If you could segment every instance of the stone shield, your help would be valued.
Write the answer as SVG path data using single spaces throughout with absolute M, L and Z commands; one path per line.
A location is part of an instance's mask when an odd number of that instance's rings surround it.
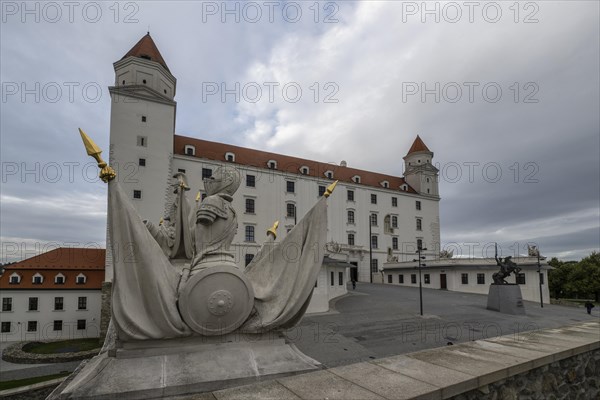
M 213 336 L 226 334 L 233 331 L 243 324 L 248 317 L 252 309 L 254 300 L 254 293 L 251 284 L 238 268 L 228 265 L 221 265 L 204 269 L 190 276 L 181 289 L 178 302 L 180 314 L 185 322 L 193 331 L 206 336 Z

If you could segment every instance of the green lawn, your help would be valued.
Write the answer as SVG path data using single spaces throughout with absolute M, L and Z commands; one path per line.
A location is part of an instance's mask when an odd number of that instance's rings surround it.
M 66 372 L 58 374 L 31 378 L 1 382 L 0 383 L 0 390 L 4 390 L 16 388 L 50 380 L 68 376 L 71 372 Z
M 87 338 L 85 339 L 80 339 L 42 343 L 35 342 L 29 343 L 23 346 L 23 351 L 38 354 L 48 354 L 67 353 L 78 352 L 96 349 L 102 347 L 97 338 Z

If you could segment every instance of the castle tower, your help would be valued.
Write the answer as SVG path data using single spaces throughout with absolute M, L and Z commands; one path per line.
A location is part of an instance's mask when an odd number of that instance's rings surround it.
M 114 63 L 115 77 L 115 85 L 109 88 L 112 100 L 110 130 L 110 163 L 117 172 L 117 178 L 137 209 L 142 218 L 157 223 L 164 214 L 164 204 L 169 192 L 176 111 L 176 103 L 174 99 L 176 88 L 176 79 L 172 74 L 149 33 L 143 37 L 118 61 Z
M 418 134 L 404 159 L 405 163 L 405 171 L 404 176 L 407 183 L 420 194 L 439 197 L 438 182 L 438 169 L 432 164 L 432 160 L 434 153 L 430 151 Z

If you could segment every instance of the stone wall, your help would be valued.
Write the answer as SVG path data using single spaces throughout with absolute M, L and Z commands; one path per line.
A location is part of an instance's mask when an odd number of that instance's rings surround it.
M 590 351 L 546 365 L 479 388 L 453 397 L 452 400 L 514 400 L 529 399 L 533 400 L 594 399 L 600 398 L 600 350 Z
M 111 304 L 112 286 L 112 282 L 108 281 L 102 282 L 101 297 L 101 304 L 100 327 L 100 332 L 99 339 L 101 343 L 104 342 L 105 337 L 108 329 L 111 316 Z

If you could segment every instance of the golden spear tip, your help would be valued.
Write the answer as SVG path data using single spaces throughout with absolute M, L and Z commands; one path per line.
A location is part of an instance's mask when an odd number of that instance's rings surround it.
M 324 194 L 324 195 L 327 199 L 333 192 L 336 186 L 339 181 L 340 180 L 336 180 L 336 181 L 332 183 L 332 184 L 328 186 Z
M 276 239 L 277 235 L 277 231 L 279 223 L 279 221 L 275 221 L 272 227 L 267 230 L 267 235 L 271 234 L 272 236 L 273 234 L 273 239 Z
M 80 128 L 78 128 L 83 142 L 86 149 L 87 154 L 91 156 L 98 155 L 99 155 L 102 151 L 88 135 Z
M 195 198 L 196 203 L 197 201 L 198 203 L 201 198 L 201 193 L 199 190 Z

